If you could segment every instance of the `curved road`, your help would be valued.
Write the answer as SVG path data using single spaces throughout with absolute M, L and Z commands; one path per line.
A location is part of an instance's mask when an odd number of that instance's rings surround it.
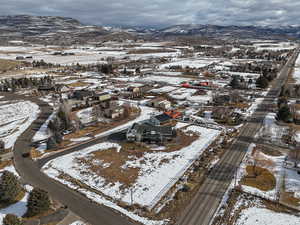
M 30 151 L 31 147 L 30 145 L 32 138 L 36 132 L 51 114 L 52 108 L 44 102 L 36 98 L 31 98 L 10 94 L 6 94 L 6 99 L 23 100 L 29 100 L 39 105 L 41 112 L 38 118 L 31 125 L 17 140 L 14 147 L 14 163 L 17 170 L 24 182 L 31 184 L 32 186 L 41 188 L 48 191 L 52 198 L 57 200 L 63 204 L 68 206 L 70 210 L 88 222 L 93 225 L 130 225 L 137 224 L 132 222 L 126 217 L 108 207 L 93 202 L 81 194 L 50 178 L 40 171 L 38 163 L 35 162 L 31 159 L 22 157 L 22 154 Z

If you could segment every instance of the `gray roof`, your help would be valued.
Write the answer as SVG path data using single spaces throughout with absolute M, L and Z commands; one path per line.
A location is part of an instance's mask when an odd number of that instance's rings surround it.
M 134 129 L 139 133 L 149 133 L 153 131 L 158 132 L 156 133 L 161 133 L 163 135 L 172 135 L 173 133 L 173 127 L 169 126 L 155 126 L 149 123 L 145 123 L 139 124 L 137 123 L 133 125 L 133 129 Z

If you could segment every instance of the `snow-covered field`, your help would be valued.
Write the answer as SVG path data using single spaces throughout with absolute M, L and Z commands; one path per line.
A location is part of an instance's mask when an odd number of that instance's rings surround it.
M 300 176 L 297 172 L 296 170 L 286 169 L 285 170 L 285 191 L 288 192 L 294 193 L 294 197 L 300 199 Z
M 93 118 L 91 114 L 92 112 L 92 107 L 88 107 L 90 108 L 83 109 L 77 112 L 76 114 L 77 116 L 83 124 L 86 124 L 92 122 Z
M 213 63 L 217 63 L 221 60 L 215 59 L 211 59 L 207 58 L 209 59 L 186 59 L 169 63 L 164 64 L 160 65 L 160 69 L 165 69 L 174 66 L 180 66 L 184 68 L 186 67 L 195 68 L 202 68 L 207 66 Z
M 299 55 L 296 61 L 293 75 L 293 79 L 295 80 L 295 84 L 300 84 L 300 55 Z
M 187 82 L 193 80 L 189 78 L 179 77 L 172 77 L 160 76 L 156 76 L 152 75 L 154 76 L 148 76 L 140 78 L 138 78 L 134 81 L 139 82 L 163 82 L 167 83 L 171 85 L 178 85 L 184 82 Z
M 300 223 L 300 217 L 295 216 L 290 214 L 282 213 L 278 213 L 265 208 L 262 208 L 252 207 L 242 211 L 238 220 L 235 224 L 236 225 L 272 225 L 299 225 Z
M 150 92 L 157 93 L 167 93 L 175 90 L 179 88 L 178 87 L 168 86 L 163 86 L 163 87 L 150 90 L 152 91 Z
M 240 76 L 244 78 L 245 79 L 256 79 L 261 75 L 256 73 L 252 73 L 236 72 L 228 71 L 224 71 L 224 73 L 226 73 L 232 76 Z
M 190 89 L 184 88 L 180 88 L 178 89 L 173 91 L 168 94 L 171 98 L 178 100 L 186 100 L 187 98 L 191 98 L 191 96 L 197 92 L 197 89 Z
M 30 125 L 38 116 L 39 112 L 39 107 L 35 104 L 31 102 L 27 101 L 22 101 L 24 102 L 19 102 L 2 105 L 0 107 L 0 137 L 5 143 L 5 148 L 11 148 L 14 144 L 19 135 L 21 135 Z
M 154 75 L 159 75 L 174 76 L 182 76 L 182 73 L 180 72 L 175 72 L 165 71 L 162 71 L 154 73 Z
M 167 57 L 176 57 L 180 54 L 181 50 L 174 48 L 165 48 L 162 46 L 152 47 L 148 47 L 144 46 L 132 48 L 125 48 L 121 46 L 99 47 L 86 46 L 78 47 L 72 47 L 68 49 L 63 50 L 54 46 L 45 46 L 37 45 L 32 47 L 12 46 L 0 46 L 0 57 L 4 59 L 9 59 L 14 60 L 18 56 L 32 56 L 32 59 L 25 59 L 28 61 L 39 60 L 43 60 L 48 63 L 58 64 L 62 65 L 83 64 L 87 64 L 106 63 L 112 59 L 122 60 L 127 59 L 135 60 L 142 59 L 154 58 Z M 159 51 L 157 52 L 140 54 L 130 53 L 131 50 L 140 50 L 145 50 L 149 49 L 153 50 L 158 49 Z M 63 56 L 59 55 L 53 55 L 54 51 L 55 52 L 73 53 L 75 55 L 67 55 Z M 167 50 L 171 50 L 164 52 L 158 52 L 162 49 Z
M 295 49 L 296 47 L 293 43 L 289 42 L 281 42 L 277 43 L 258 43 L 254 44 L 254 46 L 256 49 L 256 51 L 260 51 L 267 50 L 273 51 L 288 50 Z
M 122 168 L 139 168 L 139 174 L 134 184 L 129 189 L 120 183 L 108 183 L 106 179 L 92 172 L 88 173 L 82 173 L 87 170 L 86 165 L 81 164 L 75 159 L 82 158 L 89 158 L 93 152 L 100 150 L 104 151 L 109 148 L 114 147 L 118 149 L 116 153 L 122 150 L 120 145 L 108 142 L 98 144 L 75 153 L 60 157 L 49 162 L 43 167 L 43 171 L 49 176 L 64 183 L 67 182 L 58 177 L 61 171 L 70 175 L 70 176 L 83 182 L 89 186 L 116 200 L 131 204 L 131 191 L 133 195 L 133 202 L 145 206 L 152 208 L 168 190 L 183 174 L 193 162 L 218 136 L 220 132 L 215 130 L 194 126 L 190 126 L 184 130 L 199 133 L 200 137 L 190 145 L 174 152 L 153 151 L 145 153 L 142 158 L 132 158 L 123 165 Z M 99 167 L 108 165 L 102 165 L 100 161 Z

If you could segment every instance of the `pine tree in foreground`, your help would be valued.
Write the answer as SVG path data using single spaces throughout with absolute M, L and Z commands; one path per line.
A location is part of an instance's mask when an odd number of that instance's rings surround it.
M 9 203 L 10 203 L 14 202 L 21 191 L 22 189 L 22 187 L 19 180 L 17 176 L 12 173 L 8 171 L 4 171 L 1 177 L 0 178 L 0 202 Z
M 7 214 L 4 218 L 3 221 L 3 225 L 21 225 L 24 223 L 15 215 L 11 214 Z
M 38 188 L 34 188 L 30 193 L 28 200 L 27 207 L 28 207 L 27 216 L 30 217 L 35 216 L 44 212 L 48 211 L 50 208 L 51 203 L 50 200 L 48 192 Z

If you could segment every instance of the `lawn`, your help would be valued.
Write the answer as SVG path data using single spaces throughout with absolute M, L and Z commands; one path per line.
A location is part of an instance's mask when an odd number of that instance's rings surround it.
M 276 185 L 276 179 L 274 175 L 268 170 L 267 169 L 256 166 L 247 166 L 246 169 L 247 173 L 243 178 L 241 181 L 241 184 L 253 187 L 263 191 L 269 191 L 274 189 Z

